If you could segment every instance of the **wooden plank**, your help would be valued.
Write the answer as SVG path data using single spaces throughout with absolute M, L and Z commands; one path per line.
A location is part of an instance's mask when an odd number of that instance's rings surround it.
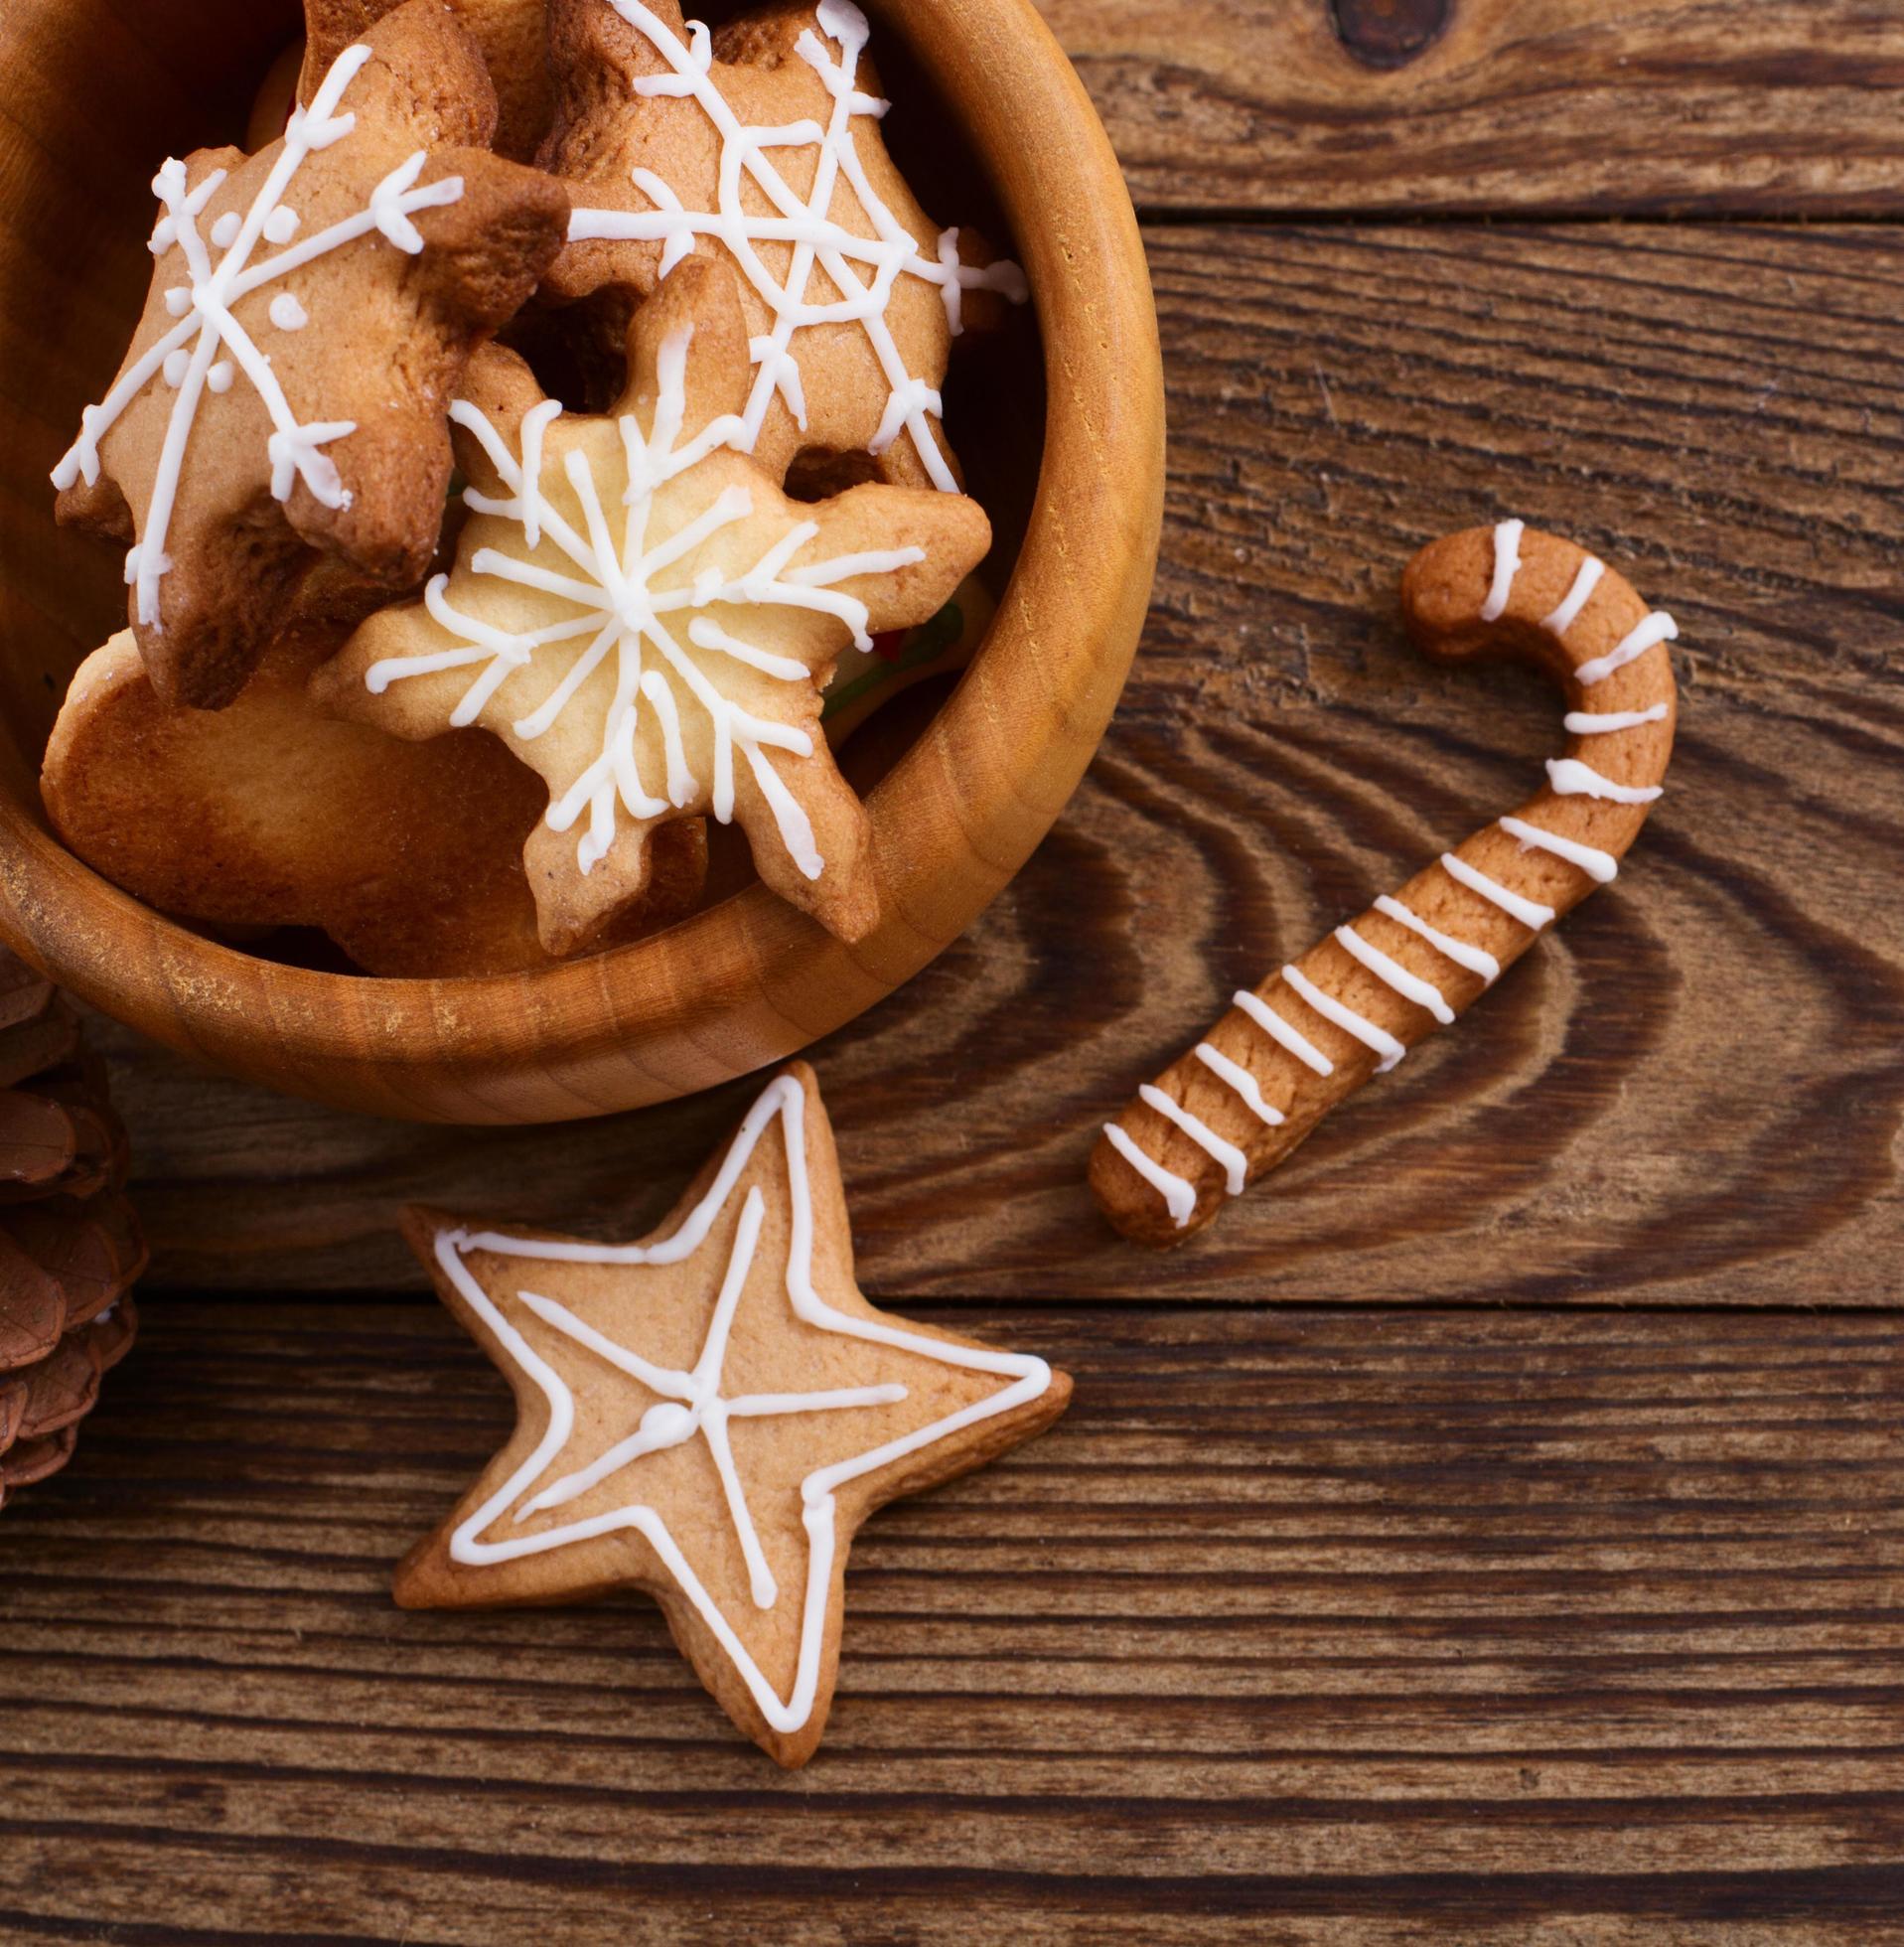
M 1157 603 L 1136 677 L 1089 784 L 1046 847 L 986 920 L 915 983 L 815 1052 L 847 1162 L 867 1287 L 889 1294 L 1261 1296 L 1302 1299 L 1894 1303 L 1904 1212 L 1893 1149 L 1904 1111 L 1904 924 L 1895 897 L 1904 830 L 1904 711 L 1896 684 L 1904 546 L 1904 236 L 1881 230 L 1505 225 L 1295 228 L 1151 232 L 1173 397 L 1172 481 Z M 1251 981 L 1520 795 L 1558 736 L 1553 699 L 1518 673 L 1430 674 L 1398 636 L 1393 589 L 1405 556 L 1432 535 L 1513 512 L 1590 542 L 1681 618 L 1686 709 L 1670 793 L 1621 879 L 1531 955 L 1471 1016 L 1371 1089 L 1196 1245 L 1163 1263 L 1111 1239 L 1088 1203 L 1083 1168 L 1098 1123 Z M 548 1131 L 445 1133 L 343 1118 L 213 1081 L 120 1035 L 113 1042 L 162 1281 L 375 1288 L 419 1279 L 390 1227 L 402 1199 L 628 1230 L 656 1218 L 748 1099 L 746 1087 L 613 1122 Z
M 1094 94 L 1141 209 L 1317 214 L 1722 214 L 1895 217 L 1904 206 L 1904 137 L 1894 107 L 1904 76 L 1904 15 L 1844 0 L 1040 0 L 1042 10 Z
M 6 1511 L 0 1632 L 0 1928 L 11 1938 L 495 1938 L 888 1940 L 1870 1940 L 1903 1898 L 1904 1320 L 1888 1317 L 1176 1311 L 980 1312 L 985 1330 L 1063 1361 L 1080 1380 L 1069 1419 L 1002 1464 L 878 1517 L 855 1552 L 839 1706 L 813 1767 L 779 1775 L 705 1702 L 649 1605 L 492 1615 L 396 1613 L 384 1592 L 390 1563 L 458 1492 L 507 1424 L 503 1383 L 433 1305 L 162 1302 L 64 1475 Z

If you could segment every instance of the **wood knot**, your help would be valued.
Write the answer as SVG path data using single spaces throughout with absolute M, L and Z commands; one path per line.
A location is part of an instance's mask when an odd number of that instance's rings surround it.
M 1416 58 L 1441 37 L 1453 12 L 1453 0 L 1330 0 L 1330 10 L 1335 31 L 1349 53 L 1368 67 L 1386 70 L 1398 69 Z

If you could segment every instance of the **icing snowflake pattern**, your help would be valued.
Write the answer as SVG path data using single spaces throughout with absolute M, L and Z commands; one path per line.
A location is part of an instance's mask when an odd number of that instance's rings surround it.
M 890 388 L 882 420 L 868 450 L 880 455 L 905 433 L 938 489 L 959 491 L 928 421 L 943 416 L 940 390 L 907 369 L 887 320 L 887 304 L 900 277 L 918 278 L 939 287 L 952 335 L 960 332 L 963 291 L 986 288 L 1020 304 L 1029 294 L 1021 268 L 1009 261 L 971 267 L 958 261 L 956 228 L 942 232 L 935 257 L 929 259 L 870 184 L 853 142 L 855 117 L 883 117 L 890 104 L 858 89 L 855 76 L 870 32 L 864 16 L 849 0 L 821 0 L 815 17 L 837 56 L 809 28 L 799 37 L 797 51 L 818 75 L 833 102 L 825 126 L 808 119 L 772 129 L 744 125 L 710 77 L 713 45 L 705 24 L 689 21 L 687 46 L 640 0 L 603 0 L 649 40 L 672 72 L 635 78 L 634 87 L 644 95 L 693 96 L 722 138 L 716 211 L 687 211 L 668 184 L 645 167 L 633 171 L 634 185 L 657 207 L 642 214 L 580 208 L 571 213 L 570 241 L 660 240 L 662 277 L 705 236 L 720 242 L 774 318 L 773 329 L 750 344 L 756 379 L 733 444 L 751 453 L 773 398 L 780 395 L 803 431 L 807 425 L 801 367 L 791 343 L 797 330 L 817 324 L 856 323 L 865 331 Z M 797 195 L 773 160 L 772 150 L 817 148 L 811 192 Z M 830 216 L 833 195 L 843 180 L 877 232 L 869 239 L 844 226 Z M 792 245 L 785 276 L 777 278 L 761 256 L 762 242 Z M 839 293 L 833 301 L 811 302 L 806 291 L 817 269 Z M 744 181 L 765 196 L 774 214 L 751 213 L 743 202 Z
M 357 119 L 340 104 L 373 51 L 360 44 L 340 55 L 308 106 L 293 111 L 278 158 L 248 210 L 226 212 L 203 234 L 199 222 L 227 175 L 219 168 L 191 186 L 185 162 L 168 158 L 152 184 L 163 210 L 148 245 L 155 259 L 182 252 L 188 280 L 166 291 L 166 310 L 179 321 L 126 370 L 104 400 L 84 410 L 80 435 L 53 472 L 53 482 L 61 491 L 100 477 L 99 443 L 135 399 L 157 378 L 177 392 L 140 540 L 127 556 L 126 581 L 137 588 L 137 618 L 144 627 L 161 628 L 160 583 L 172 564 L 165 550 L 191 437 L 207 395 L 227 394 L 240 372 L 264 402 L 273 424 L 268 443 L 272 495 L 287 502 L 298 480 L 328 509 L 345 509 L 351 500 L 327 448 L 357 430 L 353 421 L 299 422 L 266 355 L 232 313 L 242 299 L 322 256 L 376 232 L 410 256 L 422 252 L 425 241 L 411 220 L 418 211 L 454 204 L 464 193 L 461 176 L 416 187 L 429 156 L 420 149 L 375 185 L 364 209 L 299 242 L 299 212 L 286 200 L 307 158 L 350 137 Z M 269 320 L 279 332 L 301 331 L 310 321 L 298 299 L 286 290 L 272 300 Z M 274 254 L 252 261 L 261 241 L 276 246 Z
M 570 452 L 564 472 L 580 510 L 582 532 L 542 494 L 543 440 L 562 406 L 545 400 L 523 417 L 519 453 L 513 453 L 488 415 L 467 400 L 453 403 L 450 417 L 477 440 L 512 498 L 498 500 L 472 488 L 463 497 L 473 513 L 500 518 L 518 530 L 522 551 L 478 547 L 466 571 L 553 596 L 575 613 L 527 632 L 513 634 L 454 608 L 445 573 L 428 584 L 424 605 L 456 647 L 372 664 L 364 680 L 372 694 L 407 678 L 470 666 L 479 673 L 451 715 L 451 728 L 473 724 L 509 676 L 551 649 L 573 657 L 560 681 L 513 731 L 528 741 L 554 726 L 596 670 L 615 657 L 616 683 L 597 757 L 548 808 L 547 824 L 562 833 L 590 815 L 576 853 L 584 876 L 607 854 L 615 838 L 618 804 L 636 821 L 659 820 L 695 802 L 702 788 L 688 768 L 680 729 L 684 707 L 704 710 L 712 730 L 711 812 L 724 824 L 735 816 L 735 753 L 745 762 L 773 814 L 782 842 L 806 879 L 816 880 L 824 869 L 808 817 L 763 753 L 770 747 L 809 759 L 816 746 L 806 729 L 756 716 L 725 695 L 702 665 L 727 659 L 783 682 L 810 683 L 808 665 L 735 637 L 719 612 L 741 607 L 797 609 L 830 615 L 845 626 L 860 651 L 872 649 L 867 605 L 834 585 L 857 576 L 891 572 L 927 558 L 919 546 L 859 552 L 794 567 L 791 560 L 820 529 L 812 521 L 792 521 L 765 551 L 739 572 L 704 564 L 683 581 L 687 558 L 755 512 L 749 490 L 730 483 L 673 531 L 650 537 L 657 492 L 734 440 L 736 416 L 716 417 L 683 443 L 686 364 L 692 326 L 670 331 L 658 357 L 658 395 L 647 434 L 631 411 L 617 420 L 627 464 L 626 517 L 617 539 L 597 482 L 581 452 Z M 642 777 L 635 738 L 645 704 L 659 730 L 664 776 Z M 561 552 L 573 574 L 547 566 L 545 541 Z

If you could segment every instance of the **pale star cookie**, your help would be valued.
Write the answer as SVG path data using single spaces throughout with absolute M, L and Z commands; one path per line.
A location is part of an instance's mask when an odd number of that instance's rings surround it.
M 545 944 L 555 954 L 580 950 L 648 884 L 650 837 L 662 824 L 707 815 L 741 824 L 765 883 L 848 941 L 869 933 L 880 912 L 868 816 L 835 767 L 819 724 L 820 694 L 843 651 L 870 652 L 874 635 L 927 621 L 989 547 L 985 515 L 965 497 L 871 484 L 811 505 L 791 501 L 759 466 L 727 445 L 749 385 L 747 338 L 732 272 L 710 260 L 684 262 L 640 313 L 630 341 L 630 386 L 612 416 L 564 416 L 513 354 L 487 351 L 453 412 L 471 512 L 452 572 L 433 580 L 422 603 L 375 615 L 314 682 L 323 707 L 417 739 L 475 722 L 496 733 L 548 783 L 550 810 L 524 850 Z

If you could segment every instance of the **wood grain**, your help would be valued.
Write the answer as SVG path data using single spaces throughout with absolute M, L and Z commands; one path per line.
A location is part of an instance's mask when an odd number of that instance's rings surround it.
M 1211 213 L 1710 215 L 1896 217 L 1904 206 L 1904 137 L 1894 107 L 1904 76 L 1904 14 L 1854 0 L 1039 0 L 1106 122 L 1140 209 Z
M 0 1929 L 9 1939 L 814 1940 L 1872 1940 L 1903 1898 L 1904 1322 L 1896 1318 L 986 1312 L 984 1328 L 1079 1374 L 1071 1417 L 999 1465 L 876 1518 L 855 1551 L 839 1705 L 811 1770 L 784 1778 L 720 1720 L 643 1602 L 516 1614 L 398 1614 L 385 1594 L 391 1561 L 454 1497 L 509 1424 L 506 1388 L 434 1306 L 160 1303 L 69 1473 L 7 1511 L 0 1607 Z
M 1555 1302 L 1894 1304 L 1904 1224 L 1897 1151 L 1904 1111 L 1904 922 L 1895 899 L 1904 825 L 1904 710 L 1898 688 L 1904 515 L 1904 240 L 1888 229 L 1507 225 L 1236 229 L 1154 228 L 1148 238 L 1168 335 L 1173 446 L 1163 569 L 1138 674 L 1084 792 L 1017 886 L 968 937 L 900 993 L 814 1052 L 847 1165 L 867 1288 L 876 1293 Z M 1557 702 L 1537 679 L 1510 672 L 1436 673 L 1406 647 L 1393 612 L 1399 567 L 1423 540 L 1510 512 L 1589 543 L 1680 619 L 1684 722 L 1668 795 L 1619 882 L 1552 935 L 1456 1027 L 1362 1096 L 1218 1229 L 1161 1267 L 1113 1241 L 1090 1208 L 1083 1168 L 1098 1122 L 1218 1013 L 1231 991 L 1351 915 L 1528 787 L 1559 740 Z M 418 1278 L 390 1226 L 402 1199 L 635 1230 L 654 1220 L 746 1101 L 746 1084 L 657 1113 L 529 1135 L 409 1131 L 213 1083 L 123 1037 L 114 1043 L 165 1281 L 378 1288 Z

